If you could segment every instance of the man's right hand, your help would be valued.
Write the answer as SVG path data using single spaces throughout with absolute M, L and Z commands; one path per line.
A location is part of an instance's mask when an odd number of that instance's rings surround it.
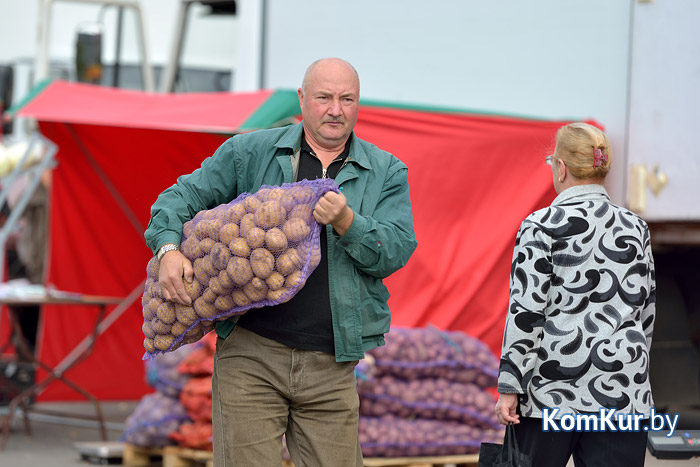
M 160 260 L 159 275 L 159 282 L 163 297 L 167 300 L 186 305 L 191 305 L 192 301 L 185 289 L 183 279 L 190 283 L 193 279 L 193 270 L 192 263 L 180 251 L 174 250 L 165 253 Z

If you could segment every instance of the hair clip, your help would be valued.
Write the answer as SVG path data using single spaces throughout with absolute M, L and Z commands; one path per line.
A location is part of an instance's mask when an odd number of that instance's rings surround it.
M 594 168 L 599 167 L 603 165 L 603 163 L 607 163 L 608 159 L 608 158 L 607 154 L 603 153 L 600 148 L 595 148 L 594 151 L 594 162 L 593 166 Z

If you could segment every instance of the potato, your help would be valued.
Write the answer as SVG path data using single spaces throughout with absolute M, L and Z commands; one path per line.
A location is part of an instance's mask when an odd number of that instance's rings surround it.
M 249 257 L 250 251 L 250 247 L 247 242 L 245 238 L 241 238 L 239 237 L 230 242 L 229 249 L 233 255 L 239 256 L 245 258 Z
M 253 272 L 256 276 L 262 279 L 265 279 L 270 276 L 275 266 L 275 259 L 271 252 L 263 248 L 257 248 L 250 253 L 250 265 Z
M 209 277 L 212 277 L 218 275 L 219 270 L 213 266 L 212 256 L 208 255 L 204 257 L 203 256 L 201 263 L 202 266 L 204 270 Z
M 214 303 L 207 302 L 201 297 L 194 301 L 194 309 L 197 314 L 200 318 L 206 319 L 210 319 L 219 313 L 219 312 L 213 304 Z
M 169 324 L 164 323 L 158 319 L 153 319 L 155 320 L 150 321 L 152 330 L 156 333 L 159 334 L 166 334 L 170 333 L 171 327 L 171 325 Z
M 241 307 L 246 306 L 250 304 L 250 300 L 246 294 L 241 290 L 234 290 L 231 295 L 231 296 L 234 301 L 236 305 Z
M 250 262 L 245 258 L 234 256 L 229 260 L 226 271 L 228 275 L 235 285 L 242 286 L 249 282 L 253 277 L 253 273 Z
M 277 253 L 282 251 L 286 249 L 288 245 L 287 237 L 280 229 L 275 227 L 268 230 L 265 234 L 264 240 L 265 246 L 269 251 L 273 253 Z
M 263 246 L 265 241 L 265 231 L 258 227 L 254 227 L 249 229 L 246 235 L 246 240 L 251 249 L 259 248 Z
M 295 206 L 299 203 L 294 197 L 293 193 L 288 190 L 283 190 L 284 192 L 279 199 L 280 203 L 285 209 L 288 212 Z
M 215 241 L 219 241 L 220 237 L 220 231 L 224 224 L 224 220 L 220 218 L 216 218 L 206 222 L 208 223 L 206 224 L 207 232 L 207 236 Z
M 209 285 L 209 289 L 219 296 L 228 294 L 232 289 L 222 286 L 221 282 L 218 276 L 210 279 Z
M 248 298 L 253 302 L 263 301 L 266 298 L 268 290 L 267 286 L 263 280 L 257 277 L 255 277 L 248 283 L 242 288 Z
M 305 283 L 301 270 L 294 271 L 286 277 L 284 286 L 289 289 L 294 289 L 302 287 Z
M 152 354 L 156 352 L 156 349 L 154 344 L 154 340 L 151 338 L 146 337 L 144 340 L 144 347 L 147 353 Z
M 202 256 L 205 254 L 203 249 L 199 241 L 196 236 L 189 236 L 181 245 L 181 251 L 188 259 L 193 260 Z
M 202 286 L 198 279 L 195 276 L 190 283 L 186 280 L 183 281 L 185 290 L 189 297 L 193 300 L 197 298 L 201 295 L 202 290 Z
M 255 224 L 259 227 L 266 229 L 280 225 L 285 221 L 287 213 L 285 209 L 279 201 L 273 200 L 262 203 L 262 204 L 255 212 L 254 218 Z
M 150 278 L 154 278 L 158 277 L 160 262 L 155 255 L 149 261 L 147 265 L 147 277 Z
M 144 321 L 142 325 L 142 331 L 145 337 L 152 339 L 154 338 L 156 334 L 154 330 L 153 330 L 149 321 Z
M 285 277 L 280 274 L 280 273 L 275 271 L 271 273 L 271 274 L 265 281 L 270 290 L 274 290 L 278 289 L 284 285 L 285 281 Z
M 240 222 L 239 235 L 244 238 L 247 236 L 249 230 L 256 227 L 254 219 L 254 214 L 248 214 L 244 215 Z
M 304 262 L 309 261 L 309 267 L 311 270 L 317 267 L 321 260 L 321 254 L 320 245 L 316 244 L 312 245 L 303 243 L 298 246 L 297 250 L 300 256 Z
M 288 215 L 288 219 L 298 218 L 303 220 L 309 225 L 314 221 L 313 214 L 313 207 L 308 204 L 300 204 L 295 206 L 290 210 Z
M 219 311 L 223 312 L 227 312 L 231 310 L 235 305 L 235 300 L 229 295 L 224 296 L 220 296 L 215 300 L 214 305 Z
M 207 238 L 210 238 L 209 229 L 210 231 L 210 225 L 212 221 L 203 219 L 196 223 L 195 228 L 195 236 L 200 240 Z
M 183 335 L 186 331 L 188 327 L 188 326 L 179 321 L 176 321 L 172 326 L 171 330 L 171 334 L 175 336 L 176 337 Z
M 206 302 L 209 303 L 213 303 L 218 295 L 209 287 L 207 287 L 202 294 L 201 298 Z
M 224 289 L 229 290 L 233 289 L 236 285 L 228 274 L 225 268 L 224 270 L 220 271 L 219 276 L 218 274 L 218 279 L 221 285 Z
M 304 262 L 302 258 L 299 254 L 296 249 L 290 248 L 283 253 L 277 258 L 276 263 L 276 270 L 283 275 L 286 276 L 290 275 L 293 272 L 302 268 L 304 264 Z
M 265 194 L 264 201 L 279 201 L 283 198 L 287 191 L 287 190 L 279 187 L 275 187 L 273 188 L 272 188 Z
M 202 220 L 211 220 L 215 219 L 218 215 L 218 214 L 217 210 L 213 209 L 208 209 L 210 210 L 204 210 L 199 212 L 202 214 Z
M 184 305 L 175 303 L 175 311 L 176 317 L 178 322 L 187 327 L 194 323 L 198 318 L 198 317 L 192 305 Z
M 268 291 L 267 296 L 268 299 L 279 303 L 285 303 L 291 299 L 291 294 L 289 294 L 289 289 L 282 287 L 277 289 Z
M 315 197 L 314 192 L 310 187 L 301 186 L 289 187 L 289 191 L 296 202 L 297 203 L 305 203 L 307 204 L 313 201 L 314 197 Z
M 308 236 L 310 232 L 310 228 L 308 224 L 301 218 L 296 217 L 290 219 L 283 224 L 282 230 L 290 242 L 298 242 L 302 240 Z
M 226 245 L 230 244 L 232 240 L 239 237 L 239 226 L 236 224 L 231 222 L 231 223 L 224 224 L 219 233 L 219 238 L 220 242 Z
M 192 223 L 194 227 L 200 222 L 205 219 L 205 215 L 207 212 L 207 210 L 203 210 L 198 212 L 190 222 Z
M 193 261 L 193 269 L 194 275 L 197 281 L 201 284 L 207 284 L 211 276 L 210 275 L 205 268 L 204 263 L 204 258 L 198 258 Z
M 210 253 L 211 259 L 212 264 L 217 271 L 222 270 L 226 268 L 231 255 L 230 251 L 227 245 L 219 242 L 216 242 L 212 248 Z
M 176 319 L 174 305 L 174 303 L 169 301 L 165 301 L 160 304 L 157 310 L 157 316 L 160 321 L 166 324 L 172 324 Z
M 225 220 L 231 223 L 238 224 L 242 221 L 241 220 L 246 213 L 245 205 L 241 201 L 236 203 L 229 206 L 224 215 L 224 220 Z
M 244 199 L 243 203 L 247 212 L 250 213 L 255 213 L 262 204 L 262 201 L 258 198 L 254 196 L 249 196 Z
M 203 337 L 205 333 L 201 325 L 200 326 L 196 326 L 185 334 L 182 341 L 185 344 L 193 343 L 199 341 Z
M 188 221 L 183 224 L 182 236 L 186 238 L 192 237 L 195 236 L 195 223 L 192 221 Z
M 271 191 L 271 188 L 261 188 L 252 196 L 254 196 L 260 200 L 261 202 L 265 202 L 269 192 Z
M 143 308 L 143 316 L 144 320 L 151 320 L 157 316 L 157 312 L 158 308 L 163 301 L 158 298 L 150 298 L 147 303 Z
M 200 241 L 200 246 L 202 250 L 202 254 L 208 254 L 211 250 L 215 243 L 216 243 L 214 239 L 210 238 L 205 238 Z
M 148 290 L 148 296 L 154 298 L 162 299 L 162 289 L 160 285 L 161 284 L 155 283 L 149 287 Z
M 174 342 L 176 337 L 171 334 L 160 334 L 155 336 L 154 341 L 154 345 L 157 350 L 167 351 Z

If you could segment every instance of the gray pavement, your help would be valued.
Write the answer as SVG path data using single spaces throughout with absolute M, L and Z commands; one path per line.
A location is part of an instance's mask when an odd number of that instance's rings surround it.
M 31 436 L 26 436 L 22 416 L 15 417 L 5 450 L 0 452 L 0 467 L 86 467 L 99 464 L 81 458 L 81 454 L 73 444 L 77 442 L 101 442 L 98 425 L 90 420 L 33 414 L 30 418 L 32 432 Z M 138 400 L 127 402 L 102 402 L 107 428 L 108 440 L 112 442 L 119 440 L 126 419 L 138 405 Z M 86 402 L 63 402 L 61 403 L 42 403 L 36 405 L 43 409 L 82 414 L 89 416 L 95 415 L 93 406 Z M 659 460 L 647 453 L 646 467 L 700 467 L 700 458 L 685 460 Z M 0 406 L 0 418 L 4 418 L 7 409 Z M 567 467 L 573 467 L 572 461 Z

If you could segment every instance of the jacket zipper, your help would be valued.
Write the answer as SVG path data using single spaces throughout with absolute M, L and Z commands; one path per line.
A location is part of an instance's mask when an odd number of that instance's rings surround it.
M 338 174 L 344 168 L 350 159 L 350 155 L 344 159 L 342 164 L 340 168 L 338 170 Z M 326 179 L 327 177 L 327 168 L 323 166 L 322 171 L 322 179 Z M 337 159 L 333 161 L 332 160 L 331 164 L 337 161 Z

